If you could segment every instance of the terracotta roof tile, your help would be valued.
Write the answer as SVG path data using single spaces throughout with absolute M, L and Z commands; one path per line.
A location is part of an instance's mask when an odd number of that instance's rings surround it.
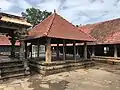
M 9 38 L 4 35 L 0 35 L 0 45 L 1 45 L 5 46 L 3 45 L 7 46 L 11 45 L 11 43 L 9 39 Z M 18 42 L 17 41 L 15 45 L 18 46 L 21 44 Z
M 29 32 L 29 36 L 33 37 L 31 38 L 35 37 L 33 38 L 48 37 L 58 38 L 65 39 L 77 40 L 88 41 L 95 41 L 95 39 L 85 33 L 81 31 L 76 27 L 64 19 L 59 15 L 55 13 L 54 13 L 51 15 L 42 22 L 36 26 Z
M 119 31 L 120 33 L 120 19 L 118 18 L 119 19 L 115 19 L 107 21 L 94 24 L 87 25 L 79 27 L 79 29 L 90 35 L 96 39 L 98 44 L 107 44 L 114 43 L 114 44 L 119 42 L 119 38 L 118 38 L 120 34 Z

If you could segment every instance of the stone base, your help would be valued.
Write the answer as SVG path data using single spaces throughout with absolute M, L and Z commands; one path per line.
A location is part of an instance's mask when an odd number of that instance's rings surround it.
M 48 63 L 37 61 L 33 60 L 35 61 L 31 60 L 29 60 L 29 66 L 31 71 L 35 71 L 43 75 L 48 75 L 57 73 L 62 72 L 69 71 L 77 69 L 84 68 L 92 66 L 94 66 L 94 62 L 90 60 L 79 61 L 77 60 L 78 61 L 73 60 L 61 61 L 59 61 Z
M 13 59 L 15 60 L 4 60 L 0 62 L 0 80 L 12 78 L 14 77 L 25 76 L 30 74 L 29 69 L 29 67 L 24 67 L 28 65 L 23 65 L 26 64 L 24 63 L 25 61 L 17 59 Z M 27 61 L 26 63 L 27 64 Z
M 120 58 L 119 57 L 117 58 L 113 57 L 101 56 L 95 56 L 91 58 L 93 59 L 91 60 L 95 60 L 93 61 L 101 63 L 106 63 L 114 65 L 116 64 L 120 64 Z

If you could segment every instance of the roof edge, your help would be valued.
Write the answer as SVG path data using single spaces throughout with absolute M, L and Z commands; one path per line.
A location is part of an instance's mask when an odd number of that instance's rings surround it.
M 54 11 L 54 13 L 50 21 L 44 34 L 44 36 L 47 36 L 49 34 L 50 30 L 51 27 L 55 18 L 56 13 Z

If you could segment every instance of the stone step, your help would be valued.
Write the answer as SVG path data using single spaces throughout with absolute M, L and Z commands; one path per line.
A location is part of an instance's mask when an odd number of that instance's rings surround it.
M 18 77 L 26 75 L 23 73 L 18 73 L 20 74 L 9 75 L 1 77 L 0 80 L 6 79 L 14 77 Z
M 20 64 L 23 64 L 23 62 L 8 62 L 10 63 L 7 62 L 5 63 L 0 63 L 0 66 L 8 66 Z
M 22 71 L 26 70 L 23 68 L 16 69 L 16 68 L 12 70 L 3 70 L 5 71 L 1 70 L 1 74 L 8 73 L 12 73 Z
M 13 65 L 5 66 L 0 66 L 0 69 L 7 68 L 18 67 L 25 66 L 22 64 L 17 64 Z
M 0 79 L 4 79 L 7 78 L 5 79 L 10 78 L 20 76 L 31 74 L 29 73 L 29 69 L 27 70 L 28 69 L 24 67 L 24 62 L 22 61 L 16 60 L 15 62 L 14 60 L 10 62 L 11 61 L 8 61 L 0 62 Z
M 1 71 L 1 77 L 6 77 L 10 75 L 14 75 L 24 73 L 26 71 L 22 70 L 23 71 L 17 70 L 19 71 L 10 72 L 2 73 Z

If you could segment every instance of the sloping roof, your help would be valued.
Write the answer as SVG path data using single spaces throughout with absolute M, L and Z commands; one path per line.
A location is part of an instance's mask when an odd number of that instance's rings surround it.
M 118 32 L 114 32 L 116 33 L 112 34 L 105 38 L 104 43 L 105 43 L 108 44 L 106 43 L 112 44 L 116 44 L 120 43 L 120 31 Z
M 79 29 L 95 38 L 97 40 L 97 44 L 112 44 L 110 43 L 115 44 L 120 43 L 119 39 L 120 33 L 119 34 L 120 30 L 120 18 L 116 19 L 115 19 L 107 21 L 94 24 L 84 25 L 85 26 L 80 26 Z
M 2 45 L 3 46 L 7 46 L 11 45 L 11 43 L 9 39 L 9 38 L 4 35 L 0 35 L 0 47 Z M 17 41 L 15 45 L 18 46 L 21 44 L 18 42 Z
M 0 20 L 4 22 L 9 22 L 19 24 L 29 26 L 33 26 L 31 24 L 26 21 L 23 17 L 13 15 L 5 13 L 0 12 L 2 13 L 0 13 L 1 19 Z
M 65 39 L 75 40 L 90 41 L 95 41 L 94 37 L 93 39 L 90 35 L 88 35 L 81 31 L 76 27 L 70 23 L 66 20 L 61 17 L 61 16 L 56 13 L 54 13 L 51 15 L 42 22 L 34 27 L 29 33 L 29 37 L 30 36 L 33 38 L 48 37 L 58 38 Z

